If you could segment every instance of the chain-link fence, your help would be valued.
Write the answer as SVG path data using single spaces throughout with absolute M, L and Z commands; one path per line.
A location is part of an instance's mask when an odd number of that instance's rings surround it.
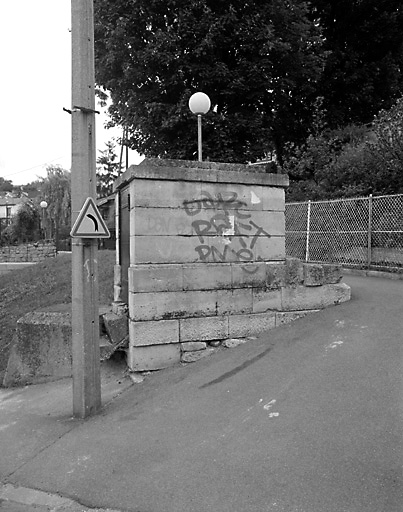
M 286 255 L 297 257 L 306 261 L 317 262 L 332 262 L 363 267 L 403 267 L 403 195 L 396 195 L 324 201 L 310 201 L 302 203 L 287 203 L 285 210 L 286 232 Z

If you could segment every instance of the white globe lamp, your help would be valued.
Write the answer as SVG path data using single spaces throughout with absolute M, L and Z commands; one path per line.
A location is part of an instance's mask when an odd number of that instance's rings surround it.
M 205 93 L 201 92 L 196 92 L 190 97 L 189 102 L 189 108 L 193 114 L 197 115 L 198 123 L 198 161 L 202 162 L 202 115 L 206 114 L 209 110 L 211 106 L 211 102 L 209 97 Z

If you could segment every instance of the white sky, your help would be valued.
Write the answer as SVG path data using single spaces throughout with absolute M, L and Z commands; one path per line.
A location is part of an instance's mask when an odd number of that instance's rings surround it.
M 71 169 L 71 116 L 61 109 L 71 107 L 71 35 L 69 31 L 71 24 L 71 0 L 0 0 L 0 96 L 1 100 L 0 115 L 0 176 L 10 180 L 16 185 L 25 184 L 35 180 L 39 176 L 46 176 L 46 164 L 59 164 L 66 169 Z M 108 118 L 105 114 L 97 115 L 96 137 L 97 141 L 97 158 L 100 150 L 104 150 L 106 141 L 121 135 L 120 130 L 105 130 L 104 124 Z M 140 157 L 134 152 L 130 151 L 129 164 L 138 163 Z

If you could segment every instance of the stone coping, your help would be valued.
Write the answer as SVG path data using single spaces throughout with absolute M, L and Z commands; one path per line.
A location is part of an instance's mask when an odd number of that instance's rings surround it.
M 155 180 L 186 181 L 221 183 L 262 185 L 283 188 L 289 186 L 289 180 L 288 175 L 267 173 L 259 166 L 251 166 L 243 164 L 235 164 L 212 162 L 199 162 L 183 160 L 146 159 L 138 165 L 133 165 L 118 178 L 114 184 L 114 192 L 122 188 L 135 178 Z

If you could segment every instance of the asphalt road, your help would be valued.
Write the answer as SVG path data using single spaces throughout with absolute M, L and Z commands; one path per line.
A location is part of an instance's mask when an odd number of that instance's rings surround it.
M 97 417 L 81 422 L 29 459 L 7 478 L 13 484 L 62 494 L 86 505 L 140 512 L 403 512 L 403 281 L 348 276 L 344 279 L 352 288 L 352 300 L 269 332 L 256 340 L 185 367 L 166 370 L 129 389 L 116 399 Z

